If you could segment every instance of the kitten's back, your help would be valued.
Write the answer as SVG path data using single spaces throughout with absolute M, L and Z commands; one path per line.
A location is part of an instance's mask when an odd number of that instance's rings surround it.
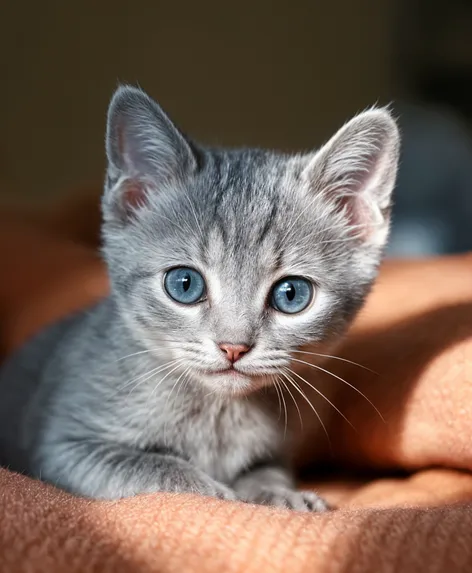
M 48 362 L 61 351 L 61 347 L 67 346 L 67 341 L 74 332 L 80 330 L 89 315 L 89 309 L 68 317 L 47 327 L 34 336 L 6 361 L 0 372 L 0 465 L 7 465 L 11 469 L 22 472 L 28 469 L 29 453 L 41 425 L 42 414 L 45 406 L 54 391 L 54 381 L 46 376 Z

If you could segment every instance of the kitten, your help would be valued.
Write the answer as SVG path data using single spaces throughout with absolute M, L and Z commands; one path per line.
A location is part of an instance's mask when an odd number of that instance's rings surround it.
M 396 176 L 399 136 L 395 122 L 385 108 L 366 111 L 350 121 L 319 151 L 297 156 L 266 151 L 207 149 L 188 140 L 146 93 L 131 87 L 120 87 L 114 95 L 109 108 L 106 144 L 108 166 L 103 202 L 103 250 L 111 281 L 111 294 L 93 308 L 66 319 L 41 332 L 4 366 L 0 378 L 0 461 L 11 468 L 26 472 L 82 496 L 111 499 L 158 491 L 189 492 L 310 511 L 323 510 L 326 504 L 312 492 L 297 492 L 291 468 L 291 442 L 263 390 L 274 390 L 274 379 L 291 363 L 292 353 L 306 344 L 319 345 L 338 340 L 363 302 L 373 282 L 388 233 L 391 196 Z

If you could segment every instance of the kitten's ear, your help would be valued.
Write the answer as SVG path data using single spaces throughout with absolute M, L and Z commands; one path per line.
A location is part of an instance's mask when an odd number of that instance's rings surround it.
M 190 145 L 178 129 L 156 103 L 140 89 L 128 86 L 122 86 L 117 89 L 111 101 L 108 112 L 106 143 L 106 150 L 108 162 L 107 180 L 104 199 L 105 206 L 112 208 L 112 215 L 126 217 L 135 209 L 146 202 L 147 193 L 156 192 L 166 184 L 182 180 L 197 168 L 196 158 Z
M 304 175 L 308 177 L 310 186 L 327 197 L 342 214 L 346 216 L 352 233 L 362 238 L 365 242 L 380 246 L 385 243 L 388 233 L 392 191 L 395 185 L 399 154 L 400 138 L 396 123 L 387 108 L 369 110 L 355 117 L 337 132 L 331 139 L 311 160 L 305 170 Z

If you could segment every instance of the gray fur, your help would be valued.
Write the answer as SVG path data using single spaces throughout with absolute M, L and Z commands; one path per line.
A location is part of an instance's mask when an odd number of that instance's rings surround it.
M 0 462 L 84 496 L 110 499 L 154 491 L 193 492 L 307 510 L 322 510 L 326 505 L 312 493 L 297 492 L 290 468 L 291 442 L 270 399 L 280 369 L 291 364 L 292 352 L 309 343 L 314 347 L 337 341 L 358 311 L 374 280 L 388 232 L 390 200 L 396 173 L 399 138 L 395 123 L 386 109 L 372 109 L 354 118 L 318 152 L 292 156 L 261 150 L 210 150 L 196 145 L 184 137 L 150 98 L 135 88 L 121 87 L 110 104 L 107 139 L 108 170 L 103 198 L 103 253 L 109 269 L 112 294 L 96 306 L 45 329 L 7 362 L 0 376 Z M 266 305 L 271 286 L 281 277 L 300 274 L 317 285 L 313 304 L 299 315 L 283 315 Z M 207 281 L 208 300 L 193 306 L 183 306 L 170 299 L 163 290 L 163 274 L 173 266 L 194 266 Z M 217 343 L 243 343 L 253 348 L 234 366 L 242 375 L 206 373 L 229 367 Z

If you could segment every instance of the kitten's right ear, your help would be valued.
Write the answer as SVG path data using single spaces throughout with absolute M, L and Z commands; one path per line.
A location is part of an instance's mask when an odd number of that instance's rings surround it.
M 124 221 L 140 206 L 146 203 L 148 194 L 158 192 L 164 185 L 184 179 L 197 168 L 197 163 L 193 150 L 185 138 L 154 100 L 141 90 L 130 86 L 122 86 L 117 89 L 111 101 L 108 112 L 106 147 L 108 166 L 106 187 L 104 197 L 104 206 L 105 216 L 119 217 Z
M 342 216 L 352 232 L 367 243 L 381 246 L 386 242 L 390 220 L 391 196 L 395 185 L 399 156 L 400 135 L 396 122 L 387 108 L 367 110 L 355 117 L 342 127 L 309 161 L 305 173 L 311 188 L 321 193 Z

